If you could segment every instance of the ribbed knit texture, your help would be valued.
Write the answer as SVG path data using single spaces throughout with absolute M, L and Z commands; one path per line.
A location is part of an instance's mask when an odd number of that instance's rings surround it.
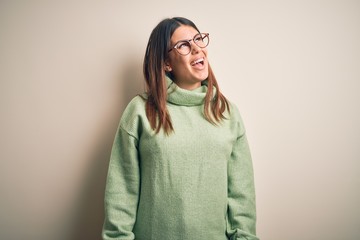
M 227 115 L 228 119 L 217 126 L 210 123 L 203 116 L 204 99 L 207 89 L 206 84 L 192 91 L 181 89 L 168 78 L 168 101 L 167 105 L 175 131 L 168 136 L 161 131 L 157 134 L 152 130 L 145 114 L 145 102 L 139 95 L 129 103 L 122 116 L 112 149 L 105 194 L 105 220 L 103 228 L 103 239 L 132 240 L 257 240 L 255 229 L 255 196 L 251 156 L 245 134 L 245 130 L 237 108 L 231 104 L 231 113 Z

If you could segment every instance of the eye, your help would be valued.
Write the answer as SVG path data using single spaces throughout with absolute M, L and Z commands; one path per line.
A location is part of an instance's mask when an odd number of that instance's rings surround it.
M 178 48 L 176 49 L 180 49 L 189 47 L 189 43 L 187 42 L 181 42 L 179 43 L 178 43 L 176 47 Z
M 199 34 L 200 35 L 196 35 L 194 39 L 195 42 L 203 41 L 203 37 Z

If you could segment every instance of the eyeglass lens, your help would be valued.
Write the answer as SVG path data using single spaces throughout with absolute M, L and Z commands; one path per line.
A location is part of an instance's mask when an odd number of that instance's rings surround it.
M 198 34 L 192 39 L 193 41 L 198 47 L 203 48 L 207 46 L 209 42 L 209 39 L 208 34 L 200 33 L 202 34 Z M 190 41 L 181 41 L 183 42 L 179 42 L 176 46 L 176 50 L 182 55 L 186 55 L 190 53 L 191 51 L 191 45 Z

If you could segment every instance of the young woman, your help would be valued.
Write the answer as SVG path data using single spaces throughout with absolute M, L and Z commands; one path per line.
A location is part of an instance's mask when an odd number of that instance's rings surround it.
M 136 97 L 129 103 L 122 116 L 115 138 L 110 161 L 105 196 L 105 220 L 103 228 L 103 239 L 169 240 L 257 240 L 255 233 L 256 218 L 255 209 L 255 197 L 252 162 L 245 134 L 245 129 L 238 111 L 221 93 L 208 61 L 206 48 L 209 42 L 209 34 L 200 32 L 193 22 L 184 18 L 177 17 L 161 21 L 152 31 L 146 50 L 144 61 L 144 75 L 147 86 L 146 93 Z

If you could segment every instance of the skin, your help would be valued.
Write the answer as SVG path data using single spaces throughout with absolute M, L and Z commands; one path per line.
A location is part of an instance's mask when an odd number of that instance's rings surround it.
M 168 58 L 165 62 L 165 71 L 170 71 L 174 76 L 174 82 L 180 87 L 188 90 L 192 90 L 197 88 L 201 86 L 202 81 L 208 78 L 208 67 L 207 52 L 207 48 L 200 48 L 195 44 L 191 40 L 191 52 L 186 56 L 181 55 L 174 49 L 170 52 Z M 171 46 L 174 46 L 178 41 L 192 39 L 198 32 L 193 27 L 182 25 L 176 29 L 171 38 Z M 194 66 L 190 63 L 200 58 L 204 58 L 204 64 L 202 65 L 196 64 L 198 65 Z

